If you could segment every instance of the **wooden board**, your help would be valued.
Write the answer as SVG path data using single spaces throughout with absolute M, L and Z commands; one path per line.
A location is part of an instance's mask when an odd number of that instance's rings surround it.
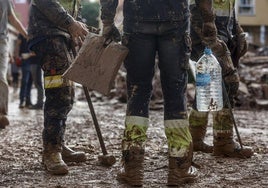
M 91 33 L 89 33 L 86 38 L 74 61 L 67 71 L 62 76 L 73 81 L 81 84 L 89 89 L 97 91 L 105 95 L 108 95 L 113 85 L 114 80 L 117 73 L 122 63 L 126 57 L 128 53 L 128 49 L 124 46 L 118 43 L 112 42 L 105 46 L 105 38 L 101 36 Z

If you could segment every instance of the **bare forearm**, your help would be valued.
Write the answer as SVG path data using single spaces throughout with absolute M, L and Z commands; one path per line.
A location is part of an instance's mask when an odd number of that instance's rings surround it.
M 12 12 L 9 16 L 8 19 L 9 23 L 13 26 L 26 38 L 27 38 L 27 34 L 28 36 L 27 32 L 22 24 L 15 15 L 13 11 Z

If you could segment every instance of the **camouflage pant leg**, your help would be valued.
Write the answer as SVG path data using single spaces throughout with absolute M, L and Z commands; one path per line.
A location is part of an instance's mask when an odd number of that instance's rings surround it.
M 233 107 L 234 103 L 234 98 L 236 95 L 238 90 L 239 84 L 239 76 L 234 66 L 231 58 L 231 54 L 227 46 L 224 42 L 219 40 L 217 43 L 212 49 L 218 60 L 221 66 L 222 70 L 223 79 L 226 91 L 227 91 L 227 96 L 224 95 L 224 107 L 227 108 L 228 108 L 227 97 L 228 97 L 230 102 Z
M 35 51 L 42 54 L 41 62 L 42 68 L 44 72 L 45 92 L 46 99 L 44 109 L 44 121 L 43 140 L 44 144 L 60 145 L 63 141 L 65 126 L 65 122 L 67 118 L 68 113 L 72 108 L 73 103 L 74 91 L 71 85 L 68 80 L 61 79 L 61 76 L 66 70 L 69 66 L 72 60 L 72 56 L 68 49 L 68 47 L 66 39 L 62 37 L 53 37 L 43 41 L 35 47 Z

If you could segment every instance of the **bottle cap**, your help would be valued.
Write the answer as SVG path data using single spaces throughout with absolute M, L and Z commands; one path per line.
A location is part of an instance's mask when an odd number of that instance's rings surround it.
M 206 47 L 204 50 L 204 54 L 211 55 L 212 54 L 212 50 L 210 48 Z

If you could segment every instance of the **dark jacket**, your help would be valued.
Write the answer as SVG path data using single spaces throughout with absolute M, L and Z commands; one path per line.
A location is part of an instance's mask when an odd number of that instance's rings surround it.
M 137 23 L 146 22 L 146 23 L 151 22 L 179 22 L 188 18 L 189 17 L 189 13 L 188 0 L 124 0 L 123 10 L 124 18 L 124 27 L 126 28 Z M 101 20 L 108 20 L 113 21 L 113 20 L 118 2 L 118 0 L 101 0 L 102 9 Z

